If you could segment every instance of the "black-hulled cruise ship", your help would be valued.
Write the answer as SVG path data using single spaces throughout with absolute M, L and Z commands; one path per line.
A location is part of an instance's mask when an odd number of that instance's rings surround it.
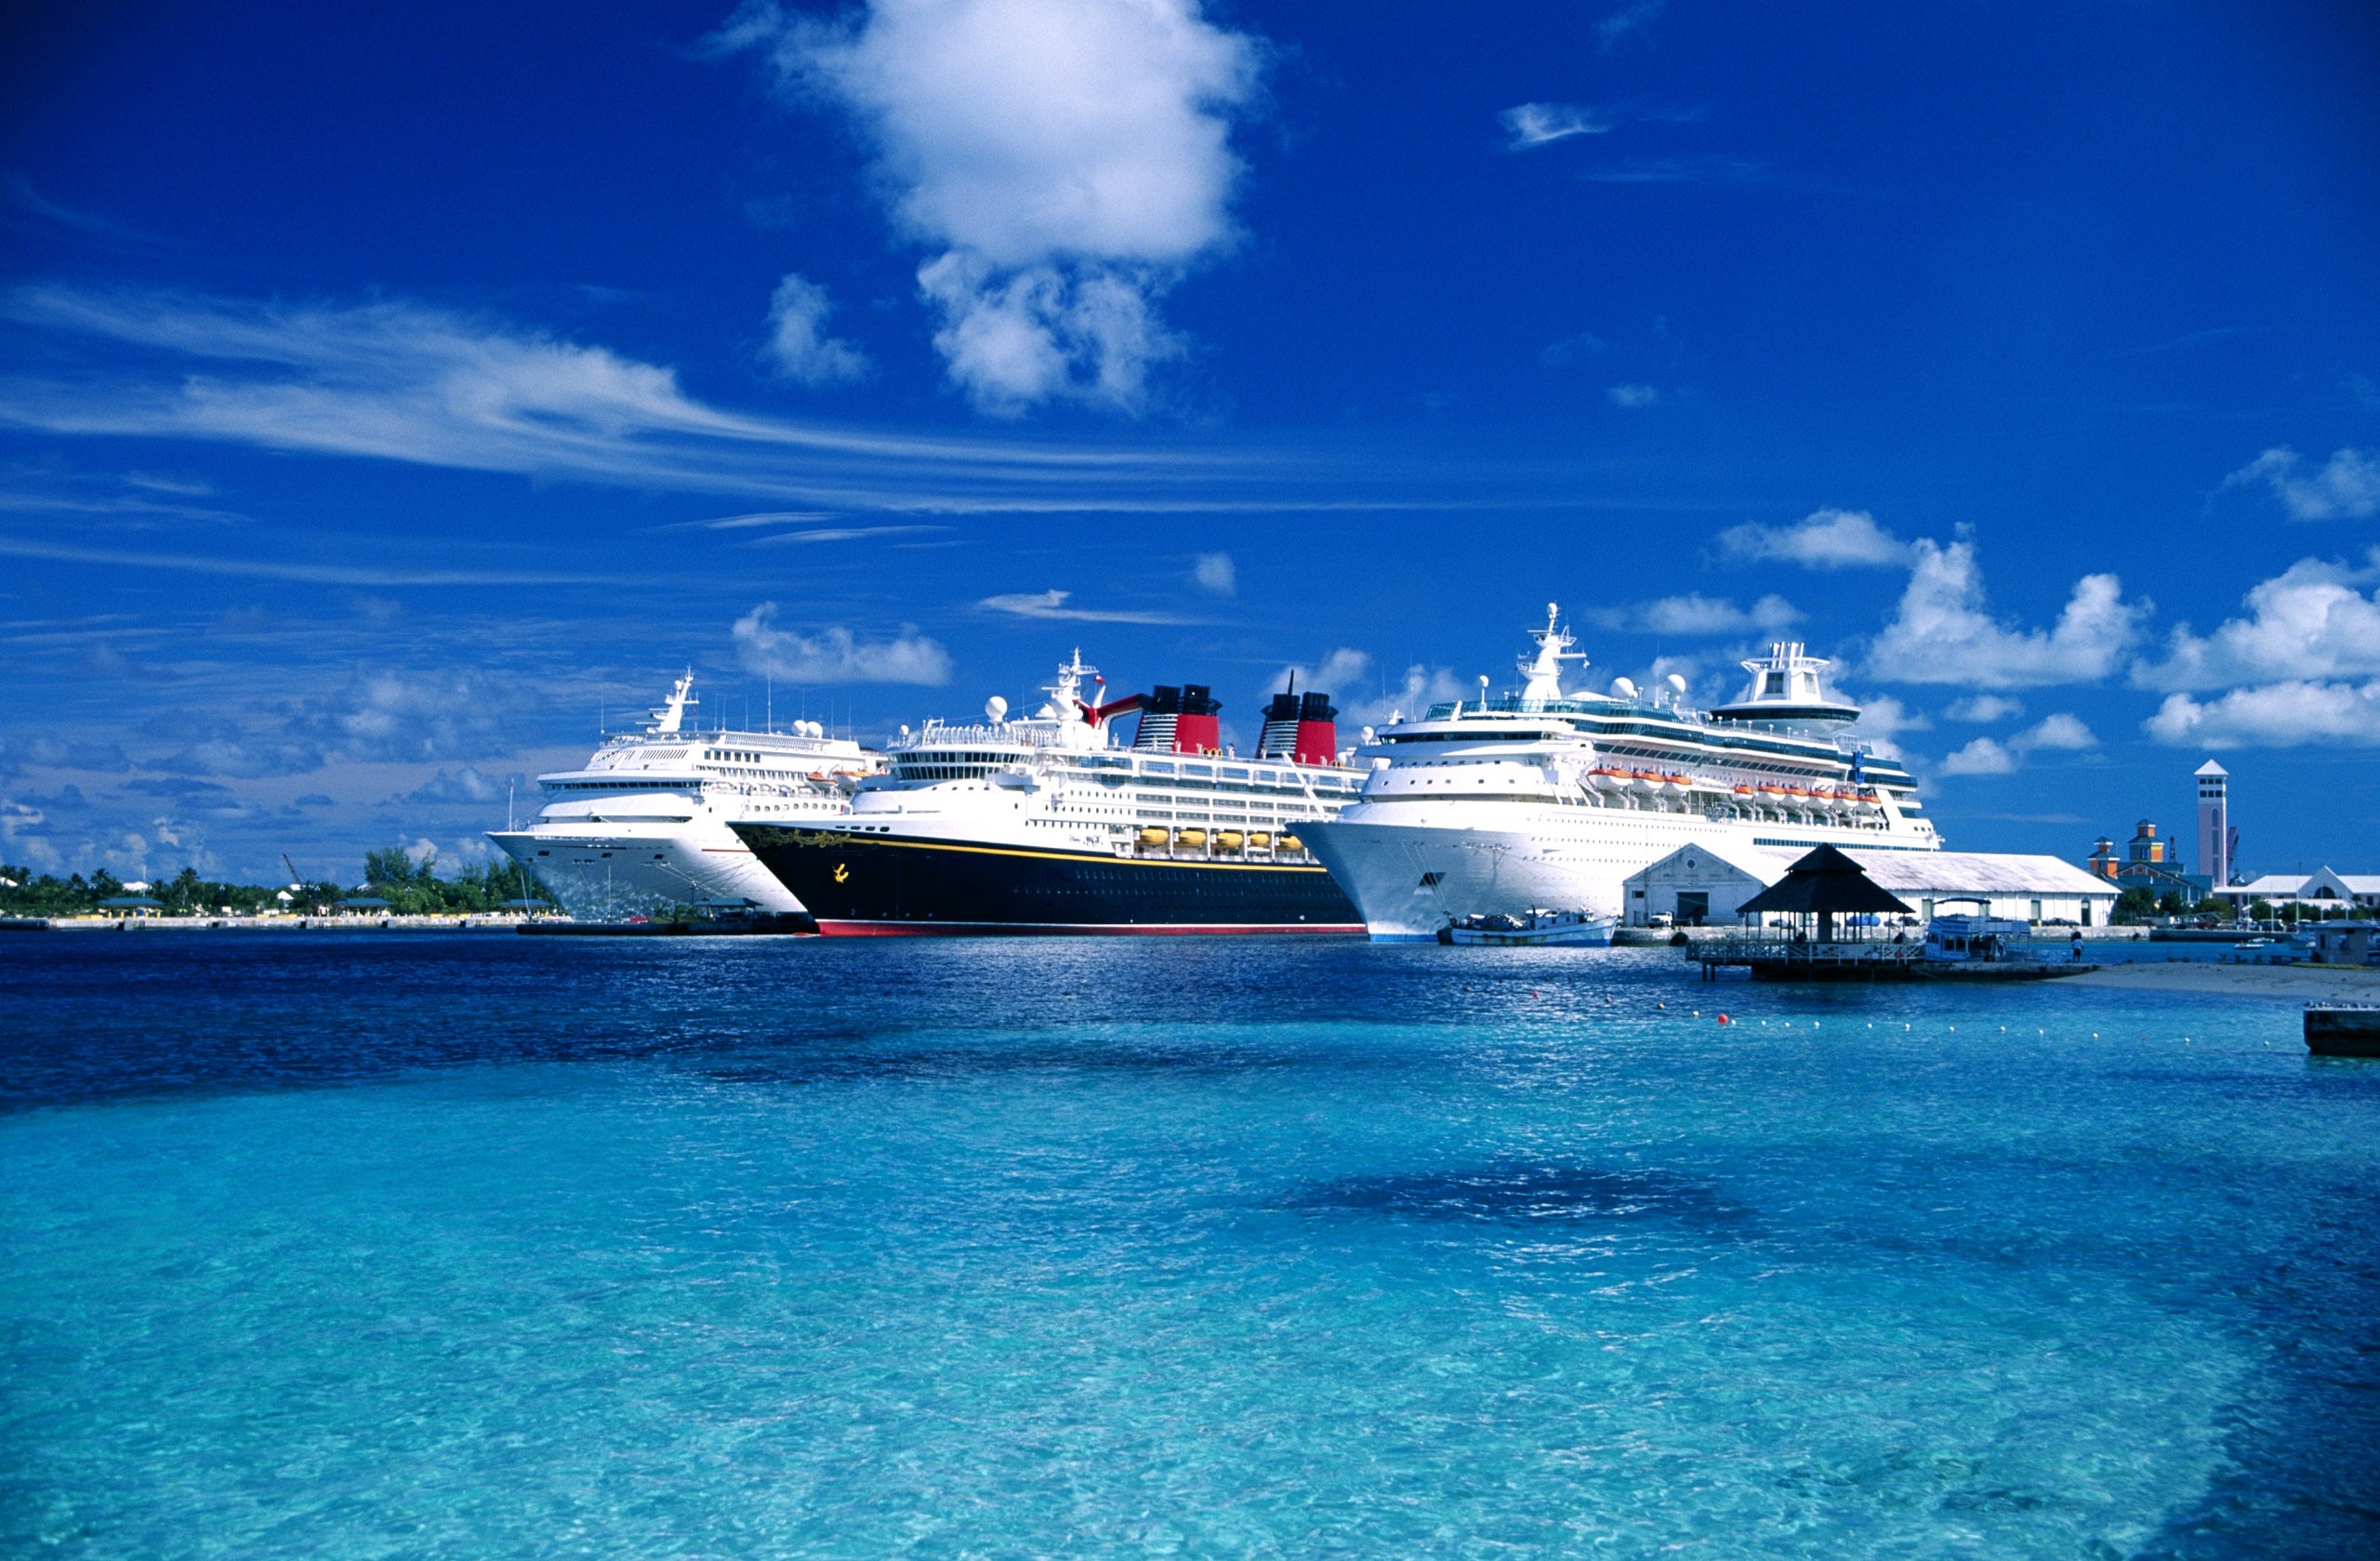
M 1305 847 L 1299 831 L 1353 801 L 1361 777 L 1337 752 L 1336 713 L 1324 694 L 1276 695 L 1252 758 L 1221 751 L 1217 703 L 1205 686 L 1166 686 L 1104 705 L 1081 697 L 1100 681 L 1077 652 L 1047 689 L 1051 699 L 1032 718 L 1009 720 L 1004 699 L 989 700 L 983 723 L 929 722 L 890 745 L 891 771 L 860 783 L 846 816 L 815 824 L 738 824 L 736 831 L 829 935 L 955 933 L 1359 933 L 1355 908 Z M 1116 741 L 1117 719 L 1138 713 L 1131 746 Z

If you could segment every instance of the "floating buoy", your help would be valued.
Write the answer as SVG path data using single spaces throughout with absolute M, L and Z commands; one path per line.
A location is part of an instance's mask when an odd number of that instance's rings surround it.
M 1716 1024 L 1726 1025 L 1733 1023 L 1728 1014 L 1723 1012 L 1716 1015 Z
M 1657 1003 L 1657 1009 L 1665 1010 L 1667 1004 L 1663 1003 Z

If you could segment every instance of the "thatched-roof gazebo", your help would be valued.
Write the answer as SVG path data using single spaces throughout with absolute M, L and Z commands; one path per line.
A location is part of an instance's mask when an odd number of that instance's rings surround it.
M 1836 915 L 1885 914 L 1912 915 L 1911 908 L 1872 881 L 1859 865 L 1832 845 L 1820 845 L 1794 862 L 1783 879 L 1739 906 L 1739 915 L 1782 914 L 1816 918 L 1818 942 L 1833 942 Z

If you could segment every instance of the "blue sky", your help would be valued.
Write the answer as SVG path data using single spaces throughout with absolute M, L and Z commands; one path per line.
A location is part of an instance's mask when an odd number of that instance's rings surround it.
M 1190 6 L 1180 0 L 881 0 L 869 7 L 71 7 L 13 12 L 0 51 L 0 855 L 40 867 L 277 876 L 279 855 L 346 878 L 369 844 L 430 841 L 455 861 L 528 785 L 694 666 L 708 718 L 808 714 L 867 735 L 1028 691 L 1076 643 L 1119 686 L 1211 681 L 1240 735 L 1291 666 L 1366 719 L 1511 671 L 1522 628 L 1559 600 L 1604 679 L 1679 670 L 1711 701 L 1771 635 L 1806 639 L 1922 774 L 1954 846 L 2082 853 L 2146 814 L 2187 831 L 2190 770 L 2211 753 L 2234 770 L 2245 866 L 2380 864 L 2380 25 L 2353 5 Z

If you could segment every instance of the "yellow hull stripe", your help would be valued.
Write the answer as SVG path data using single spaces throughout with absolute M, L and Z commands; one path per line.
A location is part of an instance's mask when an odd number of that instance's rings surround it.
M 848 845 L 892 846 L 911 850 L 936 851 L 1104 865 L 1116 863 L 1184 868 L 1218 868 L 1245 871 L 1300 873 L 1324 873 L 1328 870 L 1318 865 L 1236 863 L 1212 860 L 1188 862 L 1159 859 L 966 845 L 909 840 L 894 837 L 838 834 L 796 839 L 791 844 L 831 851 Z

